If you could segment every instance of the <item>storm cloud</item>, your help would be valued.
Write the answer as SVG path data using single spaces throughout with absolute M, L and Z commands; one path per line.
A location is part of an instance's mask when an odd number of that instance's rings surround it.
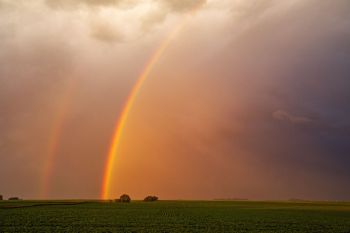
M 238 197 L 257 199 L 350 199 L 349 181 L 350 97 L 349 89 L 350 85 L 350 5 L 348 0 L 240 1 L 205 1 L 199 0 L 177 1 L 144 1 L 108 0 L 104 1 L 70 0 L 54 1 L 48 0 L 41 3 L 34 1 L 16 2 L 0 1 L 0 154 L 0 184 L 2 194 L 36 198 L 40 195 L 43 167 L 47 162 L 50 140 L 57 137 L 57 145 L 47 198 L 98 198 L 106 157 L 115 125 L 135 82 L 161 44 L 186 17 L 186 22 L 154 67 L 138 96 L 129 115 L 115 169 L 112 195 L 126 192 L 138 198 L 152 192 L 163 198 L 205 199 Z M 189 14 L 197 5 L 202 5 L 194 14 Z M 53 135 L 58 124 L 60 133 Z

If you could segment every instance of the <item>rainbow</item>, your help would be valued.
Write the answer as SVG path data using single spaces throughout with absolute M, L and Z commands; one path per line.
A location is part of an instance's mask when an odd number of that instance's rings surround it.
M 126 123 L 131 110 L 144 83 L 149 76 L 152 70 L 169 46 L 171 42 L 176 36 L 185 26 L 187 21 L 187 17 L 185 17 L 169 34 L 163 41 L 159 47 L 155 51 L 149 60 L 146 64 L 144 68 L 132 89 L 127 99 L 122 112 L 116 124 L 114 133 L 112 139 L 107 158 L 105 166 L 103 179 L 102 183 L 101 194 L 101 199 L 108 199 L 110 195 L 110 189 L 112 177 L 113 169 L 117 155 L 121 142 L 122 137 L 125 130 Z M 204 3 L 206 1 L 202 2 L 191 10 L 189 14 L 194 14 Z
M 59 149 L 59 145 L 61 138 L 62 133 L 64 126 L 64 122 L 68 111 L 71 104 L 71 100 L 75 91 L 77 86 L 77 82 L 76 78 L 71 78 L 66 85 L 65 90 L 63 94 L 60 98 L 60 103 L 57 109 L 56 115 L 53 120 L 53 125 L 51 129 L 51 132 L 48 138 L 48 146 L 46 154 L 47 154 L 46 160 L 44 166 L 41 182 L 41 190 L 40 194 L 41 198 L 47 198 L 49 193 L 50 185 L 51 178 L 53 174 L 54 165 L 57 155 Z

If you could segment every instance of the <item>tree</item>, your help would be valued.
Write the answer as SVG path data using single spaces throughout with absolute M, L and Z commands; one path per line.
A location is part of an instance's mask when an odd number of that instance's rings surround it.
M 0 201 L 4 200 L 3 199 L 3 196 L 1 194 L 0 196 Z
M 7 200 L 20 200 L 20 198 L 16 197 L 11 197 Z
M 143 200 L 146 202 L 151 202 L 158 201 L 158 197 L 156 196 L 148 196 Z
M 122 194 L 124 195 L 121 195 L 119 199 L 117 199 L 117 201 L 125 203 L 129 203 L 131 200 L 130 196 L 126 194 Z

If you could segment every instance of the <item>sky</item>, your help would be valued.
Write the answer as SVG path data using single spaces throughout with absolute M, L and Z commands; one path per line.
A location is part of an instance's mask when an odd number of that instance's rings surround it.
M 156 195 L 163 199 L 200 199 L 239 198 L 280 200 L 293 198 L 319 200 L 350 200 L 350 2 L 346 0 L 182 0 L 0 0 L 0 193 L 6 197 L 17 196 L 28 199 L 100 198 L 107 160 L 117 123 L 121 117 L 131 93 L 141 74 L 164 42 L 168 42 L 164 50 L 152 65 L 149 74 L 136 94 L 120 138 L 109 185 L 109 198 L 116 198 L 125 193 L 138 200 L 148 195 Z

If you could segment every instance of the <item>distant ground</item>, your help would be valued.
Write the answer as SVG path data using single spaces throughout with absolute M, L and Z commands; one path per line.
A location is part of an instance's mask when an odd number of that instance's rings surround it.
M 290 232 L 329 232 L 350 233 L 350 203 L 332 202 L 261 202 L 239 201 L 162 201 L 151 203 L 146 203 L 138 201 L 129 204 L 86 201 L 0 201 L 0 232 L 81 232 L 202 232 L 279 232 L 283 233 Z

